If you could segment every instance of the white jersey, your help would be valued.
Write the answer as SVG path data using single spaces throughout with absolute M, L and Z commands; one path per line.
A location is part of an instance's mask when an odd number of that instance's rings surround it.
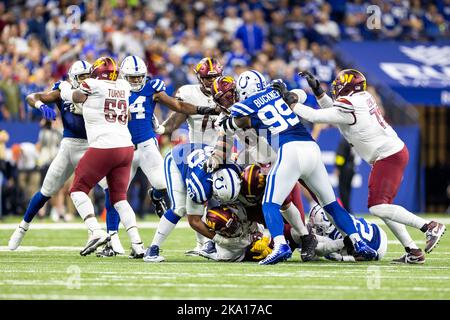
M 354 147 L 356 151 L 363 159 L 369 163 L 385 158 L 400 151 L 404 147 L 404 143 L 397 135 L 393 129 L 384 119 L 373 96 L 368 91 L 363 91 L 339 98 L 334 101 L 333 106 L 341 109 L 341 111 L 353 113 L 355 120 L 354 124 L 349 125 L 345 124 L 337 125 L 345 139 Z
M 218 133 L 214 128 L 214 123 L 217 117 L 213 115 L 187 115 L 187 121 L 189 129 L 189 139 L 191 143 L 203 143 L 212 146 L 214 146 L 218 138 Z M 201 87 L 198 83 L 194 85 L 185 85 L 179 88 L 175 98 L 178 98 L 185 102 L 200 106 L 204 106 L 215 107 L 215 103 L 213 100 L 212 96 L 207 96 L 201 91 Z
M 128 110 L 129 108 L 128 99 L 130 95 L 130 86 L 127 81 L 120 79 L 116 81 L 112 81 L 92 79 L 86 79 L 80 86 L 80 90 L 87 94 L 88 98 L 83 104 L 83 116 L 85 123 L 88 142 L 90 147 L 105 149 L 122 147 L 133 146 L 130 133 L 128 129 Z

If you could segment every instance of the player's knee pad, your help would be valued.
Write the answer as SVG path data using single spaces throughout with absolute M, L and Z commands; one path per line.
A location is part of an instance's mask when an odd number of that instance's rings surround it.
M 397 206 L 390 204 L 380 204 L 372 206 L 369 208 L 369 212 L 374 215 L 383 219 L 387 219 L 391 220 L 395 214 L 397 210 Z
M 186 207 L 177 207 L 173 209 L 173 213 L 178 216 L 181 217 L 185 216 L 187 211 L 186 212 Z
M 134 212 L 128 201 L 124 200 L 120 200 L 122 201 L 119 201 L 114 204 L 114 208 L 118 211 L 120 218 L 121 221 L 125 228 L 128 229 L 131 227 L 136 226 L 136 217 Z
M 83 220 L 90 214 L 94 214 L 94 208 L 92 202 L 86 193 L 81 191 L 76 191 L 70 193 L 71 198 L 76 208 L 80 215 Z

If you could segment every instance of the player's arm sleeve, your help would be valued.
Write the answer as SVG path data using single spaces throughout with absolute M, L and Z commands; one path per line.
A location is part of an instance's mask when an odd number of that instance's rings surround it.
M 330 97 L 325 93 L 319 98 L 317 98 L 317 101 L 319 105 L 322 109 L 329 108 L 333 107 L 333 101 L 331 97 Z
M 326 109 L 320 109 L 316 110 L 305 105 L 297 103 L 293 110 L 296 114 L 308 121 L 314 123 L 340 124 L 346 124 L 350 125 L 355 123 L 356 119 L 353 111 L 348 112 L 348 111 L 339 107 L 328 108 Z

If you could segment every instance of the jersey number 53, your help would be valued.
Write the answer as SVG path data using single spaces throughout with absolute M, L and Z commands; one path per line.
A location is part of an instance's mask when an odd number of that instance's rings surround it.
M 106 120 L 111 123 L 115 123 L 116 121 L 120 124 L 126 125 L 128 116 L 127 111 L 127 101 L 125 100 L 109 99 L 105 99 L 104 109 L 105 117 Z

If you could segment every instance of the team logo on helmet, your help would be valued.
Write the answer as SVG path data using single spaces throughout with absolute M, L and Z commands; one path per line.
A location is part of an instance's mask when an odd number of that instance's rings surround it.
M 340 71 L 336 78 L 332 83 L 332 94 L 334 99 L 337 99 L 338 97 L 345 96 L 349 95 L 355 92 L 365 91 L 367 85 L 365 76 L 357 70 L 353 69 L 347 69 Z

